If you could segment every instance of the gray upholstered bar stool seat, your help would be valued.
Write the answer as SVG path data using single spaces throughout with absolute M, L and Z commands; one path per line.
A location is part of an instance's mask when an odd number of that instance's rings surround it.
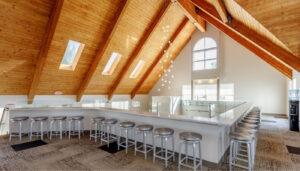
M 153 126 L 151 125 L 146 124 L 144 125 L 140 125 L 136 126 L 135 133 L 135 149 L 134 153 L 136 157 L 136 152 L 139 152 L 144 153 L 144 158 L 146 161 L 147 157 L 147 153 L 153 150 L 153 146 L 148 145 L 146 140 L 149 135 L 152 139 L 152 144 L 154 144 L 153 135 Z M 142 134 L 142 140 L 143 144 L 139 146 L 137 146 L 137 140 L 140 134 L 141 136 Z
M 48 137 L 48 117 L 44 116 L 37 116 L 39 117 L 35 117 L 31 118 L 30 131 L 30 139 L 31 141 L 33 136 L 38 137 L 40 137 L 42 141 L 43 139 L 45 132 Z M 35 126 L 36 128 L 36 132 L 33 132 L 33 127 Z M 45 131 L 43 130 L 46 130 L 46 133 Z M 45 127 L 46 125 L 46 129 Z
M 246 127 L 256 129 L 258 129 L 259 125 L 257 124 L 243 123 L 238 123 L 238 126 L 241 127 Z
M 260 122 L 256 120 L 246 119 L 242 119 L 241 122 L 246 123 L 259 125 Z
M 117 139 L 117 136 L 112 134 L 113 132 L 112 133 L 112 128 L 116 129 L 114 128 L 116 127 L 114 127 L 118 121 L 119 120 L 113 119 L 106 119 L 102 121 L 102 125 L 103 129 L 102 127 L 101 138 L 101 145 L 103 141 L 107 143 L 107 147 L 109 147 L 109 146 L 112 141 Z
M 55 116 L 51 118 L 50 119 L 50 140 L 52 140 L 52 136 L 55 135 L 53 136 L 58 136 L 58 135 L 60 136 L 60 140 L 62 140 L 62 136 L 67 132 L 66 116 Z M 55 124 L 55 131 L 53 125 Z
M 229 170 L 232 170 L 232 166 L 236 166 L 242 168 L 250 170 L 253 170 L 255 155 L 254 153 L 255 149 L 254 143 L 255 139 L 255 136 L 248 133 L 242 132 L 231 132 L 230 135 L 230 140 L 231 138 L 230 145 L 230 149 L 229 166 Z M 244 143 L 246 146 L 247 156 L 240 154 L 240 148 Z M 240 161 L 243 162 L 247 164 L 247 166 L 243 165 L 244 164 L 236 161 Z M 243 158 L 241 157 L 247 157 L 247 159 Z
M 29 117 L 23 116 L 19 117 L 15 117 L 10 119 L 9 126 L 9 141 L 11 141 L 11 138 L 14 137 L 19 137 L 20 142 L 21 141 L 23 136 L 27 134 L 23 133 L 22 134 L 23 124 L 28 121 Z M 16 124 L 18 125 L 18 132 L 14 133 L 13 130 L 13 125 Z
M 195 171 L 198 167 L 202 168 L 202 154 L 201 145 L 202 135 L 194 132 L 183 132 L 179 134 L 179 137 L 181 141 L 179 147 L 179 153 L 178 166 L 178 170 L 180 170 L 182 165 L 193 169 Z M 183 144 L 185 147 L 185 152 L 184 150 L 185 157 L 181 158 L 182 152 L 182 148 Z M 189 155 L 189 150 L 188 152 L 189 146 L 192 146 L 192 152 L 190 152 L 194 155 L 191 157 Z M 192 160 L 193 161 L 193 165 L 188 164 L 188 160 Z M 196 151 L 196 145 L 198 145 L 198 156 L 197 158 Z
M 175 160 L 175 152 L 174 135 L 174 130 L 170 128 L 156 128 L 154 131 L 154 135 L 153 154 L 153 162 L 155 162 L 156 157 L 161 159 L 165 161 L 165 166 L 166 168 L 168 164 L 168 160 L 172 157 L 174 162 Z M 160 150 L 158 151 L 156 151 L 156 140 L 159 139 L 160 139 L 161 144 L 160 146 Z M 171 150 L 168 151 L 168 141 L 171 137 Z
M 135 127 L 135 123 L 134 122 L 126 121 L 125 122 L 121 122 L 119 125 L 119 133 L 117 141 L 118 145 L 118 151 L 120 148 L 120 146 L 125 148 L 126 150 L 126 155 L 128 152 L 128 147 L 132 146 L 134 145 L 134 141 L 128 139 L 129 137 L 129 133 L 133 134 L 133 128 Z M 122 135 L 123 131 L 125 135 L 125 141 L 121 142 L 121 138 L 123 137 Z
M 93 137 L 95 140 L 96 143 L 98 138 L 100 138 L 101 140 L 102 123 L 105 119 L 104 117 L 95 117 L 91 119 L 90 122 L 90 141 Z M 94 134 L 93 131 L 93 126 L 94 128 Z
M 71 136 L 78 136 L 78 140 L 79 139 L 81 138 L 81 134 L 85 135 L 84 134 L 84 126 L 83 119 L 84 121 L 84 116 L 70 116 L 72 117 L 68 118 L 68 130 L 69 138 L 70 140 Z

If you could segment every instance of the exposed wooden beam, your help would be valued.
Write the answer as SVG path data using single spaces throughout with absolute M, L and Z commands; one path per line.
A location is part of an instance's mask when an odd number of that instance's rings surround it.
M 65 0 L 56 0 L 56 2 L 51 14 L 50 18 L 48 22 L 46 31 L 44 36 L 42 45 L 38 56 L 34 74 L 31 84 L 28 94 L 28 104 L 32 104 L 34 99 L 35 93 L 36 90 L 39 84 L 40 79 L 47 57 L 48 52 L 55 32 L 58 21 L 62 8 L 64 1 Z
M 228 19 L 227 12 L 222 0 L 213 0 L 210 2 L 212 2 L 216 9 L 219 15 L 224 23 L 228 23 Z
M 206 22 L 203 18 L 196 14 L 195 10 L 195 6 L 191 3 L 182 3 L 187 0 L 183 0 L 183 2 L 180 0 L 174 0 L 174 3 L 179 5 L 183 11 L 186 16 L 187 17 L 188 17 L 193 24 L 202 32 L 205 32 L 206 30 Z
M 226 34 L 233 39 L 252 52 L 275 68 L 286 76 L 291 79 L 292 77 L 292 69 L 287 66 L 280 61 L 281 60 L 288 65 L 293 67 L 296 69 L 300 69 L 300 60 L 289 52 L 280 47 L 272 42 L 267 40 L 264 36 L 260 35 L 246 26 L 242 23 L 236 20 L 232 19 L 231 24 L 229 25 L 222 22 L 218 15 L 218 13 L 215 8 L 204 0 L 192 0 L 184 2 L 188 3 L 194 3 L 199 9 L 197 14 Z
M 107 33 L 103 36 L 104 42 L 99 48 L 95 57 L 89 69 L 89 70 L 80 86 L 79 90 L 78 88 L 77 99 L 78 103 L 81 99 L 87 87 L 95 72 L 98 65 L 110 42 L 114 34 L 121 19 L 124 14 L 129 3 L 130 2 L 126 0 L 122 0 L 118 6 L 118 8 L 108 28 L 107 29 Z
M 110 100 L 118 86 L 128 71 L 131 65 L 138 56 L 142 49 L 144 45 L 147 41 L 151 35 L 154 31 L 157 26 L 172 4 L 169 0 L 167 4 L 164 3 L 160 10 L 151 23 L 151 24 L 145 32 L 142 37 L 132 54 L 130 56 L 126 63 L 119 74 L 116 80 L 113 84 L 108 94 L 108 99 Z
M 156 57 L 155 59 L 147 70 L 137 84 L 131 93 L 131 98 L 132 100 L 135 96 L 137 92 L 142 85 L 151 73 L 155 67 L 157 65 L 164 55 L 164 52 L 166 49 L 167 51 L 171 44 L 167 43 Z M 169 41 L 172 42 L 173 42 L 182 30 L 187 23 L 188 23 L 189 19 L 187 18 L 185 18 L 176 30 L 174 34 L 172 36 Z

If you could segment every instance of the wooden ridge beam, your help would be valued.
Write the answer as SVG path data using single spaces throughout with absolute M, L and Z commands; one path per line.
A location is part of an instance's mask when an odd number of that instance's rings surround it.
M 198 15 L 200 16 L 223 32 L 243 46 L 255 54 L 266 62 L 291 79 L 292 77 L 292 69 L 287 66 L 280 61 L 282 61 L 288 65 L 296 69 L 300 70 L 300 59 L 299 59 L 289 52 L 268 40 L 263 36 L 258 34 L 254 31 L 249 28 L 242 23 L 236 20 L 232 19 L 231 24 L 226 24 L 222 22 L 218 15 L 218 13 L 215 8 L 204 0 L 192 0 L 184 2 L 188 3 L 193 3 L 199 8 Z
M 40 78 L 45 64 L 50 46 L 54 35 L 59 18 L 59 17 L 61 13 L 64 1 L 65 0 L 56 0 L 55 6 L 52 10 L 50 18 L 47 24 L 46 32 L 45 33 L 43 38 L 43 42 L 39 53 L 38 56 L 36 65 L 33 77 L 28 94 L 28 104 L 32 104 L 33 102 L 36 90 L 39 84 Z
M 189 18 L 192 23 L 202 32 L 206 32 L 206 22 L 203 18 L 196 14 L 195 10 L 195 6 L 191 3 L 181 3 L 183 2 L 180 0 L 174 0 L 174 3 L 179 5 L 183 11 L 187 18 Z M 183 1 L 184 2 L 185 0 Z
M 151 23 L 151 24 L 145 32 L 142 37 L 138 44 L 124 66 L 119 74 L 111 87 L 109 92 L 108 95 L 108 99 L 109 101 L 112 97 L 118 86 L 121 82 L 122 80 L 125 76 L 129 69 L 131 65 L 138 56 L 140 53 L 144 45 L 147 41 L 163 17 L 171 6 L 171 1 L 167 1 L 169 2 L 166 4 L 164 3 L 160 10 Z
M 124 14 L 129 3 L 129 1 L 127 0 L 122 0 L 118 6 L 118 8 L 108 28 L 107 27 L 107 32 L 108 33 L 104 34 L 103 39 L 105 40 L 103 44 L 101 44 L 93 61 L 93 62 L 90 67 L 88 72 L 87 73 L 78 90 L 77 96 L 76 100 L 79 102 L 80 101 L 94 74 L 99 63 L 107 48 L 110 43 L 113 36 L 122 17 Z
M 171 46 L 169 45 L 171 44 L 167 43 L 156 57 L 155 59 L 139 81 L 133 90 L 132 89 L 131 95 L 131 99 L 133 99 L 138 91 L 142 85 L 146 80 L 151 73 L 162 58 L 164 55 L 164 50 L 169 50 L 167 49 Z M 174 34 L 172 36 L 169 41 L 172 42 L 175 40 L 182 30 L 187 23 L 188 23 L 189 19 L 185 17 L 184 19 L 176 30 Z

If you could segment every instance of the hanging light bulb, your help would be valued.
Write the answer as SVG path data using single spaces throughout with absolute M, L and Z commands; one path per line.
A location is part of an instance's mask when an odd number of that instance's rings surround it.
M 168 81 L 169 84 L 171 84 L 171 81 Z
M 170 87 L 169 85 L 168 89 L 172 88 Z
M 171 75 L 172 78 L 174 78 L 174 75 Z
M 166 77 L 169 75 L 165 74 Z
M 168 69 L 168 72 L 171 72 L 171 69 Z
M 160 91 L 160 89 L 157 89 L 157 91 Z
M 165 84 L 160 85 L 163 87 L 164 87 Z

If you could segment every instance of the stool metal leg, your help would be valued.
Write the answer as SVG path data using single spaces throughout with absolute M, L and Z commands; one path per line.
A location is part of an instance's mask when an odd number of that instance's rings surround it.
M 146 139 L 146 133 L 143 133 L 143 141 L 144 145 L 143 143 L 144 147 L 144 154 L 145 152 L 144 157 L 145 161 L 147 158 L 147 152 Z
M 196 156 L 195 151 L 196 147 L 196 143 L 193 143 L 193 170 L 196 171 Z
M 40 128 L 41 132 L 41 140 L 43 140 L 43 121 L 40 122 L 41 130 Z
M 69 141 L 71 137 L 71 131 L 72 121 L 70 119 L 68 126 L 69 124 Z
M 125 131 L 126 139 L 126 155 L 128 152 L 128 129 L 126 127 Z
M 179 145 L 179 153 L 178 166 L 178 171 L 180 171 L 181 167 L 181 154 L 182 146 L 183 142 L 182 141 Z
M 164 146 L 165 150 L 165 167 L 167 167 L 168 163 L 168 155 L 167 142 L 168 138 L 166 137 L 164 138 L 165 144 L 165 148 Z M 163 150 L 163 145 L 162 148 Z
M 80 139 L 81 131 L 81 121 L 78 121 L 78 139 Z
M 156 141 L 156 136 L 153 136 L 154 141 L 153 146 L 153 163 L 155 163 L 156 153 L 156 146 L 155 139 Z
M 96 121 L 95 126 L 95 144 L 97 141 L 97 133 L 98 127 L 98 123 Z
M 30 124 L 30 142 L 32 140 L 32 136 L 33 126 L 33 120 Z
M 53 129 L 53 125 L 55 121 L 53 119 L 50 123 L 50 142 L 52 139 Z
M 188 158 L 188 144 L 189 143 L 185 142 L 185 164 L 187 164 Z
M 62 129 L 63 125 L 62 127 L 63 122 L 62 124 L 63 121 L 61 120 L 59 121 L 60 127 L 60 140 L 62 140 Z
M 10 120 L 9 125 L 9 142 L 11 142 L 12 134 L 12 122 Z
M 118 148 L 118 152 L 120 149 L 120 139 L 122 135 L 122 128 L 120 128 L 119 133 L 119 135 L 117 139 Z M 127 152 L 126 151 L 126 153 L 127 153 Z
M 175 143 L 174 136 L 172 136 L 172 145 L 173 157 L 173 161 L 175 161 Z
M 135 145 L 134 156 L 136 156 L 137 146 L 137 136 L 138 132 L 136 131 L 135 130 L 134 138 L 135 142 L 134 143 Z
M 19 125 L 19 139 L 21 142 L 22 138 L 22 122 L 20 120 Z

